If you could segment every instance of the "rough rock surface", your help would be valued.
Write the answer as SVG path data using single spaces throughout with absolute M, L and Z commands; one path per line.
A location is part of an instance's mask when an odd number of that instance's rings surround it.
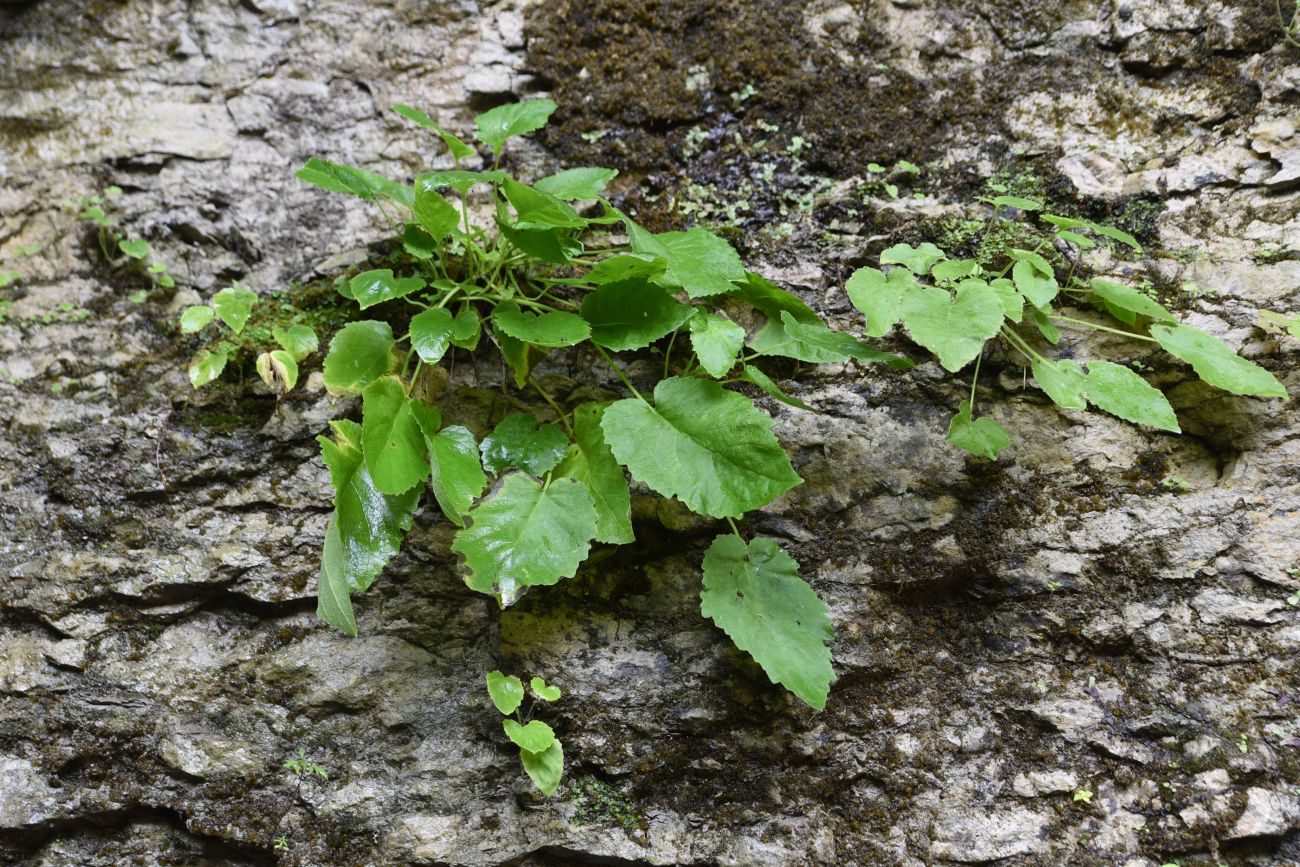
M 312 382 L 280 406 L 255 387 L 190 392 L 183 368 L 193 348 L 170 325 L 179 309 L 235 278 L 268 296 L 360 262 L 385 231 L 378 213 L 298 184 L 291 170 L 313 154 L 404 176 L 429 162 L 429 143 L 386 109 L 393 101 L 418 105 L 460 130 L 474 109 L 548 89 L 563 103 L 557 130 L 516 156 L 516 168 L 585 159 L 622 168 L 628 201 L 665 220 L 704 215 L 757 157 L 724 151 L 734 131 L 762 119 L 819 180 L 784 179 L 804 199 L 778 217 L 779 190 L 731 220 L 741 230 L 788 219 L 788 244 L 740 237 L 750 261 L 849 325 L 839 283 L 848 268 L 959 209 L 994 171 L 1141 230 L 1152 258 L 1092 263 L 1180 293 L 1179 311 L 1273 369 L 1295 394 L 1299 344 L 1255 330 L 1256 311 L 1300 308 L 1300 53 L 1281 44 L 1270 2 L 747 2 L 511 3 L 310 0 L 47 2 L 0 6 L 0 272 L 12 271 L 0 342 L 0 862 L 47 865 L 186 864 L 1007 864 L 1291 864 L 1300 862 L 1300 610 L 1286 601 L 1300 583 L 1300 426 L 1292 402 L 1239 400 L 1187 382 L 1186 371 L 1128 342 L 1105 342 L 1105 351 L 1147 362 L 1179 410 L 1185 436 L 1158 435 L 1097 414 L 1058 413 L 1007 363 L 985 404 L 1016 436 L 996 465 L 965 459 L 942 441 L 963 384 L 926 364 L 907 374 L 848 368 L 806 372 L 789 385 L 821 415 L 769 406 L 807 484 L 752 518 L 752 528 L 783 538 L 834 613 L 837 680 L 826 712 L 816 715 L 773 686 L 697 613 L 698 560 L 712 532 L 645 501 L 638 544 L 600 556 L 584 573 L 501 614 L 457 579 L 446 522 L 422 513 L 403 553 L 359 604 L 362 638 L 348 641 L 314 620 L 312 599 L 328 486 L 312 440 L 329 417 L 350 411 Z M 535 797 L 502 739 L 480 677 L 495 666 L 544 675 L 567 691 L 547 717 L 566 743 L 570 781 L 554 800 Z M 143 300 L 59 201 L 117 183 L 122 226 L 155 246 L 182 286 Z M 521 400 L 462 364 L 445 399 L 459 420 L 479 429 Z M 925 163 L 921 199 L 845 201 L 869 161 Z M 330 774 L 299 781 L 281 765 L 301 748 Z M 563 363 L 547 372 L 560 393 L 580 387 Z

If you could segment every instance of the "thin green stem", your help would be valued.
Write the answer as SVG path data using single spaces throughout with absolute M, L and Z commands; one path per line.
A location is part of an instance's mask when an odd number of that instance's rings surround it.
M 632 393 L 637 398 L 641 400 L 649 406 L 650 405 L 643 395 L 639 392 L 620 368 L 616 365 L 612 359 L 603 348 L 593 342 L 592 345 L 616 374 L 623 383 Z
M 1057 321 L 1066 322 L 1083 326 L 1098 330 L 1148 342 L 1158 343 L 1158 341 L 1151 337 L 1121 330 L 1102 325 L 1095 324 L 1087 321 L 1063 316 L 1054 315 L 1050 317 Z
M 1004 324 L 1000 332 L 1005 339 L 1024 356 L 1032 361 L 1036 359 L 1045 363 L 1049 363 L 1047 359 L 1038 353 L 1015 331 Z
M 739 538 L 743 541 L 743 537 L 740 532 L 735 522 L 731 517 L 727 517 L 726 519 L 731 528 L 734 535 Z
M 562 423 L 569 434 L 570 438 L 574 438 L 575 434 L 574 430 L 568 418 L 568 415 L 560 405 L 538 381 L 530 372 L 529 378 L 529 382 L 551 407 L 555 411 L 558 420 Z
M 979 372 L 982 359 L 983 349 L 976 358 L 976 363 L 972 378 L 971 392 L 969 402 L 973 412 L 975 404 L 976 392 Z
M 676 328 L 672 333 L 669 343 L 666 349 L 665 354 L 663 378 L 669 378 L 671 355 L 678 332 Z

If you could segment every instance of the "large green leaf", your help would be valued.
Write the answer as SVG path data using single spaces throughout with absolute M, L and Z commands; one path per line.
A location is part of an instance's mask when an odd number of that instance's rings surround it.
M 693 315 L 694 309 L 673 299 L 663 288 L 652 285 L 639 278 L 603 285 L 583 298 L 580 310 L 582 317 L 591 325 L 590 336 L 593 342 L 608 349 L 622 351 L 643 348 L 677 329 Z
M 562 578 L 572 577 L 588 554 L 596 530 L 597 516 L 591 497 L 585 487 L 572 479 L 553 479 L 546 485 L 520 472 L 505 475 L 493 491 L 468 513 L 468 526 L 457 533 L 451 550 L 464 556 L 469 573 L 465 581 L 472 590 L 497 595 L 503 605 L 512 604 L 523 587 L 554 584 Z
M 1087 405 L 1085 397 L 1086 383 L 1086 376 L 1077 363 L 1069 359 L 1064 359 L 1053 362 L 1044 360 L 1033 359 L 1032 364 L 1033 375 L 1038 384 L 1058 406 L 1068 409 L 1083 410 Z
M 666 263 L 666 271 L 655 280 L 662 285 L 674 289 L 682 289 L 692 298 L 711 296 L 732 291 L 735 287 L 734 283 L 745 279 L 746 273 L 738 255 L 728 242 L 701 227 L 694 227 L 687 231 L 652 234 L 629 220 L 626 222 L 633 251 L 657 256 Z
M 426 455 L 426 446 L 416 415 L 431 412 L 434 416 L 433 426 L 437 427 L 436 410 L 408 397 L 400 379 L 395 376 L 382 376 L 363 390 L 363 449 L 366 465 L 378 490 L 387 494 L 402 494 L 427 479 L 430 469 Z
M 537 720 L 530 721 L 527 725 L 522 725 L 511 719 L 505 719 L 502 724 L 507 737 L 524 751 L 531 753 L 541 753 L 548 749 L 555 741 L 554 731 L 544 722 Z
M 712 620 L 729 635 L 737 647 L 753 656 L 773 682 L 782 684 L 811 707 L 823 710 L 834 676 L 829 648 L 824 644 L 835 636 L 827 607 L 798 575 L 798 563 L 772 539 L 759 537 L 747 544 L 736 535 L 716 537 L 704 557 L 701 613 Z
M 564 755 L 560 740 L 555 740 L 548 749 L 541 753 L 533 753 L 521 749 L 520 753 L 522 766 L 536 787 L 545 795 L 549 797 L 557 790 L 563 774 Z
M 534 186 L 539 190 L 557 198 L 570 201 L 593 199 L 600 196 L 609 182 L 619 173 L 617 169 L 589 167 L 567 169 L 537 181 Z
M 508 676 L 497 670 L 486 675 L 486 684 L 491 699 L 499 711 L 504 715 L 513 714 L 521 705 L 525 692 L 522 682 L 518 677 L 513 675 Z
M 417 183 L 412 212 L 419 224 L 433 239 L 438 240 L 455 231 L 461 223 L 462 213 L 434 188 L 424 184 Z
M 450 312 L 443 308 L 431 308 L 421 312 L 412 318 L 410 324 L 410 338 L 412 347 L 424 363 L 437 363 L 449 350 L 455 329 L 455 321 Z
M 585 227 L 588 223 L 574 209 L 562 200 L 534 188 L 507 178 L 501 186 L 506 197 L 515 208 L 517 216 L 517 228 L 526 230 L 556 228 L 573 229 Z
M 999 298 L 1005 317 L 1015 323 L 1022 322 L 1025 300 L 1012 281 L 1005 278 L 998 278 L 990 281 L 989 286 Z
M 585 403 L 574 409 L 574 427 L 575 441 L 556 470 L 556 475 L 573 479 L 583 484 L 592 496 L 598 518 L 595 536 L 597 541 L 613 544 L 625 544 L 634 541 L 630 510 L 630 491 L 624 472 L 606 443 L 601 421 L 605 407 L 601 404 Z
M 599 285 L 639 278 L 653 281 L 665 272 L 666 266 L 664 260 L 648 254 L 620 254 L 600 261 L 585 277 L 585 281 Z
M 256 294 L 251 290 L 235 284 L 221 290 L 213 297 L 212 304 L 216 314 L 234 333 L 239 334 L 250 317 L 252 308 L 257 300 Z
M 695 353 L 705 371 L 717 379 L 725 376 L 735 364 L 738 355 L 744 345 L 745 331 L 737 324 L 716 314 L 698 311 L 690 321 L 690 338 Z
M 1175 415 L 1167 400 L 1161 392 L 1148 384 L 1136 373 L 1118 364 L 1104 361 L 1089 361 L 1085 387 L 1088 400 L 1103 410 L 1128 421 L 1143 424 L 1177 433 L 1180 429 Z
M 851 358 L 865 362 L 887 362 L 891 367 L 906 369 L 913 366 L 912 362 L 905 358 L 878 350 L 848 334 L 831 330 L 821 323 L 803 323 L 798 321 L 787 311 L 782 311 L 781 316 L 786 334 L 801 345 L 813 351 L 836 356 L 833 360 L 842 361 Z
M 352 278 L 349 284 L 353 296 L 362 310 L 390 300 L 402 297 L 425 287 L 425 281 L 418 276 L 397 278 L 391 269 L 377 269 L 363 272 Z
M 771 419 L 755 407 L 749 399 L 706 380 L 676 377 L 663 380 L 654 388 L 655 406 L 636 398 L 618 401 L 607 408 L 601 425 L 615 457 L 631 471 L 632 475 L 665 496 L 675 496 L 697 513 L 715 518 L 737 517 L 774 499 L 803 481 L 792 469 L 787 455 L 771 431 Z
M 931 243 L 926 242 L 916 247 L 905 244 L 897 244 L 882 252 L 879 260 L 881 264 L 901 264 L 917 275 L 926 275 L 935 263 L 947 257 L 943 250 Z
M 480 460 L 479 446 L 472 432 L 461 426 L 449 426 L 438 432 L 418 416 L 429 452 L 431 465 L 431 486 L 435 497 L 445 516 L 457 526 L 464 527 L 464 515 L 488 485 Z
M 523 342 L 545 347 L 562 347 L 576 345 L 591 336 L 591 328 L 587 321 L 575 314 L 561 311 L 551 311 L 538 314 L 523 311 L 515 301 L 507 300 L 497 305 L 492 314 L 493 322 L 498 331 Z
M 323 621 L 354 637 L 358 634 L 353 608 L 350 601 L 351 588 L 346 573 L 344 547 L 338 527 L 338 515 L 333 514 L 327 526 L 318 583 L 318 595 L 317 616 Z
M 1261 367 L 1239 356 L 1223 342 L 1199 329 L 1181 324 L 1171 326 L 1162 324 L 1151 327 L 1150 333 L 1166 351 L 1191 365 L 1199 377 L 1208 384 L 1235 394 L 1265 397 L 1289 397 L 1286 389 L 1273 374 Z
M 902 317 L 904 300 L 918 285 L 913 273 L 906 268 L 893 268 L 887 275 L 874 268 L 865 267 L 856 270 L 846 283 L 845 288 L 851 302 L 866 318 L 865 335 L 873 337 L 883 337 Z
M 550 99 L 533 99 L 499 106 L 476 116 L 477 138 L 499 156 L 506 141 L 510 138 L 536 131 L 544 126 L 557 106 Z
M 1104 280 L 1095 277 L 1090 284 L 1092 292 L 1106 302 L 1118 308 L 1155 319 L 1173 322 L 1175 318 L 1162 306 L 1136 289 L 1127 285 Z
M 931 286 L 918 286 L 906 297 L 903 323 L 913 339 L 937 355 L 942 366 L 951 372 L 956 372 L 978 356 L 985 342 L 999 332 L 1004 316 L 1000 300 L 993 290 L 979 281 L 967 281 L 957 290 L 955 303 L 946 290 Z
M 311 157 L 296 174 L 298 178 L 330 191 L 353 195 L 366 200 L 384 197 L 410 208 L 414 202 L 414 191 L 408 186 L 393 181 L 370 171 Z
M 324 383 L 332 393 L 355 393 L 389 371 L 392 365 L 392 353 L 395 343 L 390 324 L 381 321 L 365 320 L 347 324 L 335 334 L 330 343 L 330 350 L 323 363 Z
M 395 112 L 434 132 L 442 139 L 456 161 L 477 155 L 475 149 L 442 127 L 434 121 L 423 111 L 404 105 L 399 104 L 392 107 Z
M 345 420 L 331 422 L 336 439 L 317 437 L 336 492 L 334 499 L 335 515 L 342 545 L 342 572 L 352 590 L 366 590 L 392 556 L 397 553 L 403 535 L 411 526 L 413 513 L 421 494 L 418 486 L 400 495 L 385 495 L 376 488 L 363 459 L 361 425 Z
M 538 426 L 535 416 L 530 413 L 517 413 L 503 419 L 483 441 L 480 448 L 483 466 L 492 474 L 499 475 L 509 468 L 522 469 L 540 478 L 555 467 L 563 458 L 568 447 L 568 441 L 561 429 L 549 424 Z
M 997 421 L 988 417 L 972 418 L 972 406 L 970 401 L 962 401 L 958 412 L 951 420 L 947 438 L 948 442 L 959 447 L 972 454 L 995 460 L 1001 450 L 1010 444 L 1010 437 Z

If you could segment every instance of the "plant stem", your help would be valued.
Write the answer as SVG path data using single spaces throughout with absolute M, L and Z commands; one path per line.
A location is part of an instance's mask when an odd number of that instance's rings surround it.
M 598 352 L 619 378 L 635 397 L 641 400 L 649 406 L 650 404 L 636 388 L 603 348 L 596 344 L 592 343 L 593 348 Z
M 973 373 L 970 397 L 969 402 L 973 413 L 975 404 L 976 392 L 979 371 L 982 360 L 983 352 L 983 348 L 981 348 L 980 354 L 977 356 L 975 368 Z
M 741 538 L 743 542 L 743 538 L 740 533 L 735 522 L 731 517 L 727 517 L 726 519 L 731 528 L 733 533 L 737 538 Z
M 1151 337 L 1121 330 L 1069 317 L 1054 315 L 1051 318 L 1058 321 L 1067 322 L 1080 325 L 1094 329 L 1148 342 L 1158 343 L 1158 341 Z
M 530 372 L 529 381 L 534 388 L 552 408 L 557 413 L 557 419 L 562 423 L 569 434 L 570 438 L 574 438 L 575 434 L 574 430 L 568 418 L 568 415 L 558 403 L 537 380 Z
M 1017 333 L 1004 324 L 1000 332 L 1004 336 L 1012 346 L 1032 361 L 1036 359 L 1046 363 L 1050 361 L 1038 353 Z

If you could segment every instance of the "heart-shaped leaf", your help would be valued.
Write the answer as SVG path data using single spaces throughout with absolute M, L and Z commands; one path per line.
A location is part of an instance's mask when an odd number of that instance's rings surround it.
M 363 310 L 381 303 L 408 295 L 425 287 L 425 281 L 419 277 L 395 277 L 392 269 L 377 269 L 364 272 L 352 278 L 349 284 L 354 299 Z
M 558 687 L 547 684 L 544 678 L 540 677 L 533 677 L 530 682 L 530 688 L 535 695 L 541 700 L 549 702 L 558 700 L 561 696 L 561 691 Z
M 196 305 L 185 308 L 179 319 L 182 333 L 193 333 L 199 331 L 212 321 L 215 315 L 215 311 L 212 307 L 205 305 Z
M 544 126 L 557 106 L 550 99 L 532 99 L 499 106 L 481 114 L 476 118 L 477 138 L 499 156 L 505 143 L 510 138 L 536 131 Z
M 734 366 L 746 336 L 744 329 L 730 320 L 713 313 L 698 311 L 690 321 L 690 334 L 692 347 L 704 370 L 716 378 L 723 378 Z
M 273 338 L 280 347 L 285 351 L 296 361 L 300 361 L 318 350 L 319 346 L 317 335 L 311 327 L 304 325 L 293 325 L 287 328 L 275 328 L 272 332 Z
M 508 738 L 523 750 L 532 753 L 541 753 L 548 749 L 555 741 L 554 731 L 546 723 L 536 720 L 531 721 L 526 725 L 521 725 L 513 719 L 504 719 L 502 725 Z
M 481 443 L 482 463 L 489 473 L 499 475 L 509 468 L 520 468 L 540 478 L 555 467 L 563 458 L 568 447 L 568 440 L 560 429 L 550 424 L 538 426 L 534 415 L 530 413 L 518 413 L 503 419 Z
M 959 288 L 954 301 L 946 290 L 930 286 L 918 286 L 905 298 L 904 325 L 914 340 L 937 355 L 942 366 L 951 372 L 956 372 L 978 356 L 985 342 L 999 332 L 1004 318 L 1002 306 L 995 292 L 981 281 L 968 281 Z
M 974 455 L 996 460 L 999 452 L 1010 444 L 1010 439 L 1005 430 L 993 419 L 988 417 L 972 418 L 972 407 L 970 401 L 962 401 L 959 412 L 951 419 L 947 441 Z
M 507 676 L 498 670 L 486 675 L 486 683 L 489 694 L 494 704 L 503 715 L 513 714 L 521 704 L 525 693 L 523 685 L 519 678 L 513 675 Z
M 386 322 L 365 320 L 347 324 L 335 334 L 331 341 L 329 353 L 324 360 L 323 371 L 325 385 L 333 393 L 356 393 L 389 371 L 392 364 L 392 353 L 395 343 L 390 325 Z
M 217 292 L 213 299 L 212 304 L 218 317 L 237 334 L 241 332 L 250 317 L 252 309 L 257 300 L 256 294 L 252 291 L 236 284 Z

